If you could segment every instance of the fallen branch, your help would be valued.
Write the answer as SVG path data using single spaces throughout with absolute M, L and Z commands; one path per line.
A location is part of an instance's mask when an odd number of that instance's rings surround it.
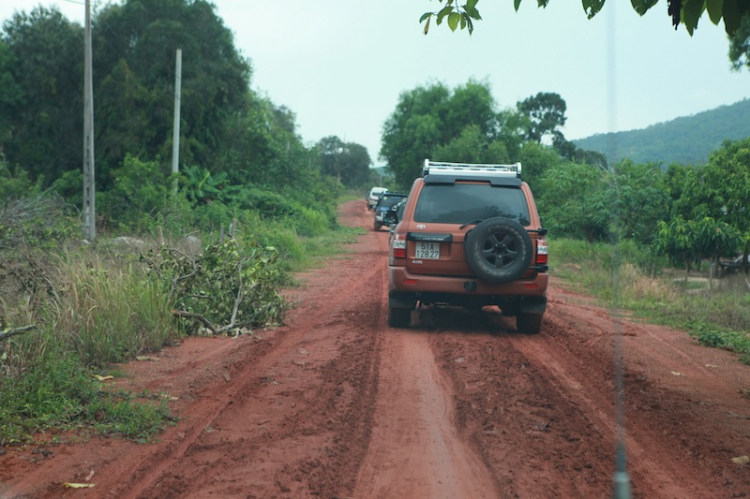
M 252 319 L 237 323 L 233 322 L 227 325 L 221 327 L 217 327 L 207 318 L 201 314 L 192 312 L 177 310 L 172 310 L 173 316 L 178 317 L 198 320 L 200 322 L 215 335 L 219 335 L 224 334 L 234 329 L 239 329 L 248 327 L 252 327 L 255 321 Z M 269 304 L 256 311 L 257 312 L 253 315 L 256 316 L 270 308 L 271 304 Z
M 201 314 L 185 311 L 173 310 L 173 315 L 177 317 L 187 318 L 191 319 L 195 319 L 202 323 L 205 327 L 212 331 L 214 334 L 218 334 L 218 330 L 206 317 Z
M 0 331 L 0 341 L 22 333 L 26 332 L 35 328 L 37 326 L 34 324 L 30 325 L 17 328 L 13 328 L 2 331 Z

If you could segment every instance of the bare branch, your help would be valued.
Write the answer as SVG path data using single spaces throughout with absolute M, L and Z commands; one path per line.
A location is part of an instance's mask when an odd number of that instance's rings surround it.
M 177 310 L 173 310 L 173 315 L 179 317 L 196 319 L 215 334 L 218 334 L 218 330 L 206 317 L 201 314 L 190 312 Z
M 31 325 L 15 328 L 8 329 L 4 331 L 0 331 L 0 341 L 22 333 L 26 332 L 35 328 L 36 326 L 35 324 L 31 324 Z

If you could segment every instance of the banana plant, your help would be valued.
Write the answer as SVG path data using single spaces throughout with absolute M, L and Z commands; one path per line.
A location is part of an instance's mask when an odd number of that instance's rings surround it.
M 226 201 L 243 188 L 240 186 L 227 185 L 227 172 L 221 172 L 214 175 L 206 168 L 196 165 L 184 167 L 182 172 L 185 180 L 185 184 L 184 188 L 188 199 L 195 204 L 207 204 L 215 200 Z

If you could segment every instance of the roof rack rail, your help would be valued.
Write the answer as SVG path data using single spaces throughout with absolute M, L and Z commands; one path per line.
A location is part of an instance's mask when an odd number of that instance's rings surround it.
M 430 175 L 455 175 L 467 177 L 481 176 L 486 177 L 486 176 L 521 177 L 522 167 L 520 162 L 509 165 L 505 164 L 482 164 L 460 163 L 440 162 L 432 161 L 425 159 L 423 172 L 423 176 Z

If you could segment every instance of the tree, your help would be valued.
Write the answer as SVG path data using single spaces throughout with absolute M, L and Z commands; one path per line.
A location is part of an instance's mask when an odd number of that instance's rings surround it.
M 384 124 L 380 157 L 387 161 L 389 170 L 394 174 L 397 184 L 407 188 L 419 174 L 424 160 L 430 156 L 435 147 L 441 143 L 442 116 L 450 96 L 450 90 L 444 85 L 439 83 L 426 87 L 419 87 L 401 94 L 395 110 L 389 117 Z
M 666 190 L 673 200 L 672 219 L 666 225 L 662 224 L 659 237 L 662 241 L 667 240 L 668 232 L 675 232 L 684 224 L 689 230 L 683 228 L 682 233 L 690 232 L 697 257 L 716 259 L 734 255 L 741 250 L 745 256 L 750 248 L 750 138 L 740 141 L 728 141 L 710 156 L 708 164 L 699 167 L 689 168 L 671 165 L 665 178 Z M 664 242 L 663 247 L 668 251 L 670 246 Z
M 616 211 L 615 221 L 620 237 L 633 240 L 645 247 L 652 244 L 656 235 L 658 222 L 667 219 L 670 211 L 671 201 L 663 181 L 664 176 L 659 165 L 654 163 L 638 164 L 626 160 L 614 166 L 613 171 L 615 183 L 615 191 L 614 195 Z
M 81 167 L 83 125 L 81 120 L 83 87 L 83 27 L 66 20 L 58 10 L 36 7 L 30 14 L 18 13 L 4 23 L 3 48 L 0 52 L 0 59 L 5 59 L 5 68 L 0 70 L 0 77 L 9 86 L 0 85 L 0 104 L 5 127 L 13 130 L 0 136 L 0 145 L 10 164 L 24 168 L 32 178 L 43 175 L 47 184 L 67 171 Z
M 607 182 L 607 172 L 595 166 L 585 164 L 561 163 L 546 170 L 540 179 L 542 195 L 538 202 L 540 213 L 546 227 L 557 236 L 580 238 L 584 239 L 589 243 L 606 239 L 610 234 L 614 207 L 611 190 Z
M 560 127 L 564 126 L 567 119 L 565 115 L 566 109 L 566 103 L 558 93 L 551 93 L 539 92 L 538 94 L 517 103 L 517 107 L 518 111 L 527 121 L 525 125 L 525 136 L 526 140 L 533 141 L 541 143 L 545 137 L 550 137 L 551 139 L 564 140 L 563 134 L 559 130 Z
M 521 162 L 522 166 L 522 177 L 533 189 L 535 196 L 539 197 L 543 195 L 544 188 L 541 182 L 541 179 L 545 172 L 551 168 L 560 166 L 565 161 L 551 148 L 533 141 L 523 143 L 513 162 Z
M 361 187 L 369 178 L 369 169 L 371 162 L 367 149 L 362 145 L 354 143 L 345 143 L 336 136 L 329 136 L 320 140 L 317 145 L 319 153 L 319 163 L 322 174 L 334 177 L 346 187 Z
M 21 87 L 16 83 L 13 71 L 15 64 L 15 57 L 10 47 L 0 38 L 0 156 L 2 153 L 2 144 L 8 139 L 12 129 L 13 118 L 12 120 L 11 110 L 19 105 L 23 94 Z
M 96 161 L 104 188 L 109 183 L 108 172 L 121 164 L 125 153 L 142 154 L 152 158 L 169 158 L 171 154 L 175 56 L 178 47 L 183 51 L 181 130 L 181 161 L 187 164 L 211 165 L 212 170 L 223 169 L 218 163 L 227 141 L 233 116 L 246 113 L 251 70 L 249 64 L 235 49 L 233 35 L 216 13 L 214 5 L 204 0 L 126 0 L 121 4 L 109 4 L 102 8 L 93 21 L 95 93 L 97 135 L 102 137 L 101 157 Z M 107 140 L 109 133 L 128 136 L 127 150 L 115 146 L 117 139 Z
M 740 25 L 736 31 L 730 35 L 729 57 L 733 70 L 738 71 L 745 67 L 750 68 L 750 16 L 743 17 Z
M 731 36 L 740 28 L 742 20 L 750 11 L 750 2 L 738 0 L 667 0 L 667 13 L 675 29 L 683 23 L 691 37 L 697 26 L 699 20 L 706 11 L 710 20 L 717 25 L 723 19 L 726 32 Z M 452 32 L 458 29 L 468 29 L 469 33 L 473 32 L 474 22 L 482 19 L 477 8 L 478 0 L 469 0 L 460 6 L 458 0 L 445 0 L 445 6 L 437 11 L 425 12 L 419 20 L 424 23 L 424 34 L 428 33 L 432 19 L 439 25 L 445 20 Z M 588 18 L 593 18 L 601 9 L 607 0 L 581 0 L 582 6 Z M 632 7 L 639 15 L 643 15 L 657 4 L 659 0 L 631 0 Z M 550 0 L 537 0 L 538 7 L 546 7 Z M 522 0 L 513 0 L 515 11 L 519 9 Z
M 664 221 L 659 222 L 655 242 L 657 252 L 667 255 L 674 264 L 684 264 L 686 271 L 686 277 L 690 271 L 693 262 L 706 258 L 718 263 L 719 257 L 733 253 L 742 239 L 737 229 L 723 221 L 708 216 L 693 220 L 686 220 L 679 215 L 668 222 Z
M 408 188 L 416 177 L 420 175 L 424 159 L 428 158 L 440 161 L 457 162 L 504 163 L 515 162 L 522 142 L 523 119 L 514 111 L 498 111 L 488 83 L 471 81 L 452 90 L 439 83 L 402 93 L 396 108 L 384 125 L 380 157 L 386 161 L 400 188 Z

